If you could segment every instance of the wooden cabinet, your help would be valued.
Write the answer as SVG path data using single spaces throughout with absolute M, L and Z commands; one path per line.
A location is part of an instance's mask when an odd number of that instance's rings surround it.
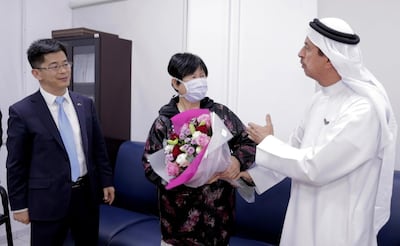
M 131 69 L 132 41 L 119 38 L 118 35 L 107 33 L 85 28 L 72 28 L 52 31 L 52 37 L 63 42 L 67 47 L 68 59 L 73 63 L 70 89 L 81 94 L 88 96 L 94 100 L 98 115 L 106 142 L 109 149 L 110 158 L 114 161 L 119 144 L 124 141 L 130 139 L 131 115 Z

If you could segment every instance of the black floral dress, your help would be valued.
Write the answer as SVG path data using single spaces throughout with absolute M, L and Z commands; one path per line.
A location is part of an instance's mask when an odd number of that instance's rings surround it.
M 151 127 L 146 144 L 143 159 L 143 163 L 146 177 L 158 186 L 158 196 L 161 227 L 162 236 L 164 241 L 170 244 L 179 246 L 188 245 L 228 245 L 230 237 L 234 230 L 235 208 L 235 188 L 225 181 L 219 180 L 209 185 L 204 185 L 197 188 L 191 188 L 184 185 L 168 190 L 164 188 L 164 183 L 160 177 L 154 172 L 147 158 L 147 156 L 163 148 L 163 143 L 168 137 L 168 133 L 171 128 L 171 123 L 170 118 L 179 113 L 177 106 L 178 98 L 174 96 L 169 103 L 161 108 L 158 116 Z M 206 108 L 215 113 L 223 120 L 227 128 L 231 131 L 233 138 L 228 142 L 232 155 L 238 159 L 241 165 L 241 170 L 245 170 L 254 162 L 256 147 L 255 143 L 249 139 L 243 124 L 237 116 L 224 105 L 216 103 L 212 99 L 206 98 L 200 102 L 200 108 Z

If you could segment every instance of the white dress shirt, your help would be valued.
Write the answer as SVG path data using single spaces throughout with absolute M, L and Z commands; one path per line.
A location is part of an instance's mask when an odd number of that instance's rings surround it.
M 84 176 L 87 172 L 86 161 L 85 156 L 83 150 L 81 134 L 80 125 L 78 119 L 77 114 L 73 105 L 73 103 L 69 95 L 68 90 L 66 92 L 63 96 L 65 99 L 63 104 L 65 112 L 67 116 L 73 130 L 74 138 L 80 169 L 80 176 Z M 58 128 L 58 106 L 55 100 L 57 96 L 51 94 L 47 92 L 42 88 L 40 86 L 40 92 L 44 98 L 52 116 Z

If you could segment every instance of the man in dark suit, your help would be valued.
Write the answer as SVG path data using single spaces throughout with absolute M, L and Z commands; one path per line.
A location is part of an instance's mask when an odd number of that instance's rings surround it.
M 105 144 L 92 100 L 68 90 L 71 77 L 71 64 L 67 59 L 65 46 L 58 41 L 51 39 L 42 39 L 32 43 L 27 52 L 29 62 L 32 68 L 32 75 L 39 81 L 40 87 L 37 92 L 10 106 L 9 111 L 7 147 L 8 153 L 6 166 L 9 198 L 14 219 L 25 224 L 31 223 L 31 246 L 52 246 L 63 245 L 69 229 L 76 245 L 97 246 L 99 218 L 99 204 L 102 198 L 105 203 L 111 204 L 114 199 L 114 190 L 112 182 L 112 169 L 109 163 Z M 69 121 L 70 129 L 70 135 L 74 148 L 69 149 L 63 134 L 63 123 L 59 122 L 60 118 L 65 118 L 65 114 Z M 77 170 L 79 178 L 75 179 L 72 170 Z M 62 97 L 61 105 L 57 104 L 56 97 Z M 72 165 L 75 159 L 77 169 Z M 70 156 L 71 149 L 76 153 Z

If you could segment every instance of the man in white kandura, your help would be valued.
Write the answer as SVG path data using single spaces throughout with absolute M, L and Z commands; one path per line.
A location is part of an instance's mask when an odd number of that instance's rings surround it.
M 289 143 L 285 143 L 273 136 L 273 129 L 270 116 L 266 117 L 267 124 L 262 126 L 249 122 L 248 131 L 251 139 L 258 143 L 256 155 L 256 166 L 239 175 L 244 179 L 255 184 L 257 193 L 262 193 L 274 185 L 285 177 L 290 177 L 292 181 L 291 193 L 284 224 L 280 246 L 377 246 L 377 233 L 389 218 L 394 167 L 397 126 L 388 97 L 383 87 L 371 73 L 363 66 L 360 48 L 358 44 L 360 40 L 347 23 L 337 18 L 325 18 L 321 20 L 315 19 L 311 22 L 304 45 L 298 55 L 306 75 L 316 80 L 320 86 L 320 90 L 315 94 L 304 118 L 291 137 Z

